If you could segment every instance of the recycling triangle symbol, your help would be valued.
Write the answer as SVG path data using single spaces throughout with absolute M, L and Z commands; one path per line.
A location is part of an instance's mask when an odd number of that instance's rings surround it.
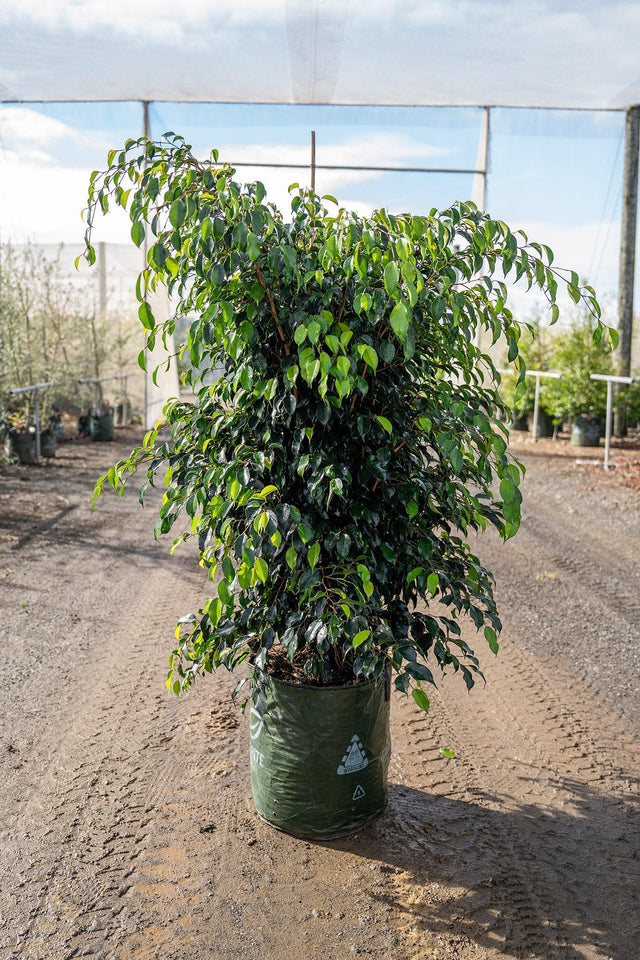
M 369 763 L 363 745 L 356 734 L 352 738 L 346 753 L 343 757 L 341 763 L 338 767 L 337 772 L 340 775 L 348 774 L 359 771 L 367 767 Z

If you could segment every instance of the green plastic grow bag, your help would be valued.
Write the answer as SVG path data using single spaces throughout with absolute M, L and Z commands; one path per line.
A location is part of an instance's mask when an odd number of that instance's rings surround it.
M 384 811 L 387 801 L 387 779 L 390 750 L 389 720 L 390 678 L 389 674 L 379 680 L 344 686 L 319 687 L 269 680 L 264 708 L 252 706 L 250 716 L 250 756 L 252 792 L 258 814 L 273 826 L 299 837 L 325 839 L 353 832 Z

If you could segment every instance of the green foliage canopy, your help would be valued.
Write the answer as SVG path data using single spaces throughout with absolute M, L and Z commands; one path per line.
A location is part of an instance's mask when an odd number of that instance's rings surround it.
M 493 578 L 474 553 L 467 538 L 493 524 L 506 539 L 519 529 L 522 467 L 508 456 L 494 365 L 473 343 L 478 325 L 507 341 L 510 359 L 524 375 L 519 353 L 520 329 L 507 305 L 507 288 L 497 272 L 541 289 L 554 306 L 559 278 L 599 316 L 594 292 L 552 267 L 552 252 L 463 202 L 425 216 L 393 216 L 382 209 L 365 218 L 338 207 L 336 200 L 294 187 L 289 221 L 266 198 L 263 184 L 237 184 L 231 167 L 219 164 L 217 152 L 201 163 L 181 137 L 167 133 L 161 141 L 131 140 L 109 155 L 109 169 L 92 175 L 89 196 L 86 258 L 95 259 L 91 236 L 95 216 L 113 201 L 130 211 L 133 241 L 148 248 L 147 263 L 136 290 L 148 347 L 172 333 L 177 322 L 191 316 L 187 345 L 192 367 L 186 376 L 196 402 L 170 401 L 165 410 L 171 438 L 154 428 L 141 446 L 98 481 L 97 495 L 106 482 L 120 492 L 130 473 L 145 465 L 150 484 L 162 474 L 166 485 L 155 534 L 169 534 L 180 515 L 189 517 L 189 531 L 176 539 L 198 536 L 201 561 L 215 586 L 205 606 L 180 621 L 167 684 L 177 692 L 188 688 L 200 672 L 250 661 L 264 671 L 275 645 L 305 660 L 306 673 L 324 683 L 345 669 L 354 677 L 378 677 L 389 659 L 396 671 L 396 686 L 428 707 L 422 683 L 434 681 L 431 665 L 461 672 L 469 688 L 479 672 L 478 658 L 461 636 L 460 618 L 470 617 L 495 653 L 500 625 L 493 594 Z M 161 282 L 177 304 L 176 316 L 160 325 L 145 298 Z M 197 372 L 217 368 L 222 374 L 213 386 L 204 385 Z

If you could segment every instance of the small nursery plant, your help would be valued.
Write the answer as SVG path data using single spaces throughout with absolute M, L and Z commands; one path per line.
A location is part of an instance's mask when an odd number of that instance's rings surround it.
M 201 563 L 213 583 L 211 599 L 181 620 L 167 685 L 178 693 L 203 672 L 251 661 L 258 676 L 285 656 L 300 678 L 321 684 L 379 677 L 390 661 L 397 686 L 426 710 L 429 700 L 422 685 L 434 682 L 434 669 L 458 671 L 470 689 L 481 670 L 477 655 L 462 636 L 460 621 L 470 619 L 494 653 L 501 625 L 493 595 L 493 578 L 475 554 L 469 539 L 491 525 L 506 539 L 518 531 L 523 469 L 508 454 L 498 376 L 491 359 L 474 345 L 477 326 L 504 340 L 521 381 L 525 370 L 519 354 L 520 328 L 510 311 L 505 276 L 543 291 L 555 322 L 558 281 L 563 279 L 574 301 L 582 300 L 600 325 L 594 291 L 552 265 L 552 252 L 465 202 L 421 216 L 394 216 L 382 209 L 365 218 L 339 207 L 335 200 L 294 185 L 287 215 L 268 202 L 262 183 L 240 184 L 215 151 L 202 162 L 180 136 L 167 133 L 161 141 L 131 140 L 108 156 L 108 170 L 91 175 L 85 257 L 93 262 L 92 227 L 112 201 L 129 210 L 133 242 L 148 245 L 147 263 L 136 286 L 148 348 L 188 319 L 189 384 L 196 399 L 169 401 L 164 412 L 169 433 L 159 424 L 134 451 L 99 480 L 120 492 L 129 475 L 144 466 L 149 484 L 161 476 L 166 484 L 155 535 L 168 534 L 182 514 L 190 525 L 176 540 L 198 537 Z M 158 323 L 146 296 L 160 284 L 167 286 L 176 315 Z M 221 374 L 213 385 L 203 385 L 202 372 L 215 369 Z
M 602 338 L 602 325 L 595 320 L 589 310 L 584 307 L 575 310 L 568 327 L 558 328 L 552 344 L 550 363 L 553 369 L 562 374 L 561 379 L 550 383 L 546 389 L 546 398 L 560 416 L 574 418 L 580 414 L 604 417 L 606 410 L 606 386 L 604 382 L 591 380 L 590 374 L 613 374 L 612 342 L 607 338 Z

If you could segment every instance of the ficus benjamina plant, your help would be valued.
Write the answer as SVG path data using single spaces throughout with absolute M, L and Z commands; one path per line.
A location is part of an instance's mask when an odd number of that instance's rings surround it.
M 506 278 L 543 291 L 555 322 L 559 284 L 592 312 L 601 333 L 600 310 L 592 288 L 579 285 L 578 274 L 554 268 L 552 251 L 464 202 L 423 216 L 397 215 L 379 209 L 367 217 L 339 208 L 336 199 L 293 185 L 287 214 L 268 201 L 262 183 L 240 184 L 215 151 L 202 162 L 180 136 L 170 133 L 157 142 L 141 138 L 108 155 L 108 169 L 90 176 L 85 259 L 93 263 L 92 228 L 113 201 L 130 213 L 132 240 L 148 252 L 136 289 L 148 351 L 188 318 L 186 383 L 194 398 L 167 402 L 164 422 L 146 434 L 143 444 L 97 481 L 96 496 L 106 483 L 121 493 L 128 476 L 144 466 L 148 484 L 163 476 L 165 487 L 155 535 L 168 534 L 181 516 L 188 518 L 175 542 L 197 537 L 200 562 L 212 581 L 211 599 L 179 622 L 167 683 L 177 693 L 188 689 L 199 674 L 224 666 L 231 670 L 248 661 L 263 679 L 276 650 L 284 651 L 312 683 L 346 682 L 379 677 L 390 662 L 397 687 L 428 709 L 425 687 L 439 671 L 459 671 L 470 689 L 481 672 L 477 655 L 462 636 L 461 621 L 470 619 L 495 654 L 500 629 L 491 576 L 468 542 L 491 525 L 506 539 L 519 529 L 523 467 L 508 454 L 498 373 L 490 357 L 477 346 L 477 330 L 488 331 L 494 343 L 503 337 L 522 385 L 525 367 L 519 355 L 520 326 L 509 308 Z M 148 295 L 160 285 L 166 286 L 175 314 L 162 324 L 154 317 Z

